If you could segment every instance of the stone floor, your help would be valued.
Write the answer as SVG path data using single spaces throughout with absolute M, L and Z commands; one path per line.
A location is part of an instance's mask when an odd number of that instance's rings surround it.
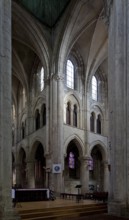
M 129 219 L 129 218 L 119 217 L 115 216 L 111 216 L 107 214 L 100 214 L 102 215 L 97 215 L 84 217 L 76 218 L 72 219 L 72 218 L 66 220 L 125 220 Z
M 54 201 L 48 201 L 36 202 L 32 202 L 18 203 L 15 208 L 17 211 L 20 210 L 33 209 L 34 207 L 37 208 L 46 208 L 53 207 L 66 206 L 67 209 L 67 206 L 71 205 L 75 205 L 79 206 L 77 205 L 88 204 L 92 204 L 96 203 L 95 201 L 91 200 L 83 200 L 78 203 L 74 200 L 66 200 L 58 198 Z M 99 214 L 101 215 L 97 215 L 84 217 L 75 218 L 74 216 L 74 219 L 72 218 L 68 219 L 68 217 L 66 220 L 121 220 L 125 220 L 129 219 L 129 218 L 118 217 L 116 216 L 111 216 L 107 214 Z M 63 220 L 65 220 L 65 219 L 63 217 Z
M 74 200 L 70 199 L 62 199 L 58 198 L 54 201 L 41 201 L 37 202 L 39 201 L 35 202 L 23 202 L 17 203 L 15 209 L 18 210 L 34 209 L 35 208 L 39 209 L 53 207 L 67 206 L 65 207 L 72 205 L 78 206 L 84 204 L 84 205 L 87 204 L 92 204 L 96 203 L 95 201 L 91 200 L 82 200 L 78 203 L 79 202 L 75 202 L 77 201 L 73 199 Z

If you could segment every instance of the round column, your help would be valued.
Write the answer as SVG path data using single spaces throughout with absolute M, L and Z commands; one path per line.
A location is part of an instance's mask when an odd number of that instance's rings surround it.
M 22 182 L 21 177 L 21 164 L 20 163 L 16 163 L 15 165 L 16 171 L 16 185 L 20 186 L 21 184 L 21 180 Z
M 51 81 L 49 77 L 46 81 L 46 126 L 45 124 L 46 130 L 46 149 L 45 153 L 48 154 L 50 153 L 50 136 L 51 120 L 52 120 L 51 116 L 52 112 L 51 111 L 51 106 L 50 108 L 51 104 L 51 97 L 50 93 L 51 89 L 51 83 L 50 83 Z
M 63 94 L 63 78 L 60 76 L 54 75 L 52 78 L 52 98 L 51 102 L 52 108 L 52 115 L 51 134 L 51 151 L 53 152 L 52 157 L 53 164 L 51 165 L 56 164 L 61 165 L 61 168 L 59 172 L 53 172 L 53 169 L 52 170 L 52 177 L 51 181 L 55 191 L 59 193 L 62 191 L 63 183 L 62 178 L 62 171 L 64 166 L 63 153 L 62 155 L 63 147 L 63 98 L 62 100 Z M 53 166 L 51 167 L 53 168 Z
M 35 170 L 34 171 L 35 167 L 35 161 L 27 161 L 26 169 L 27 181 L 28 188 L 35 188 L 35 180 L 34 176 Z
M 0 159 L 1 163 L 0 174 L 0 219 L 3 220 L 9 220 L 18 219 L 12 208 L 12 200 L 11 196 L 12 182 L 12 157 L 11 159 L 12 151 L 12 136 L 11 125 L 12 127 L 11 120 L 11 105 L 12 101 L 11 80 L 11 76 L 12 78 L 11 71 L 12 69 L 11 62 L 12 64 L 11 53 L 12 55 L 11 46 L 11 0 L 1 0 L 0 3 Z
M 116 215 L 123 215 L 128 208 L 127 199 L 128 196 L 127 191 L 127 164 L 128 156 L 127 152 L 129 152 L 127 142 L 128 136 L 127 138 L 128 128 L 127 130 L 128 123 L 129 107 L 128 109 L 129 97 L 129 91 L 128 87 L 129 79 L 128 73 L 129 69 L 128 58 L 129 38 L 128 40 L 129 25 L 128 18 L 129 4 L 129 0 L 124 1 L 122 0 L 114 0 L 112 3 L 112 8 L 110 9 L 111 15 L 110 13 L 109 36 L 109 40 L 108 77 L 109 116 L 109 140 L 111 144 L 111 169 L 110 178 L 109 209 L 109 213 Z
M 104 163 L 104 191 L 107 192 L 108 192 L 109 188 L 109 172 L 108 163 L 106 160 Z
M 86 157 L 82 157 L 81 160 L 81 183 L 82 187 L 81 190 L 82 194 L 83 194 L 89 191 L 89 186 L 88 188 L 89 182 L 89 177 L 88 162 L 88 158 Z

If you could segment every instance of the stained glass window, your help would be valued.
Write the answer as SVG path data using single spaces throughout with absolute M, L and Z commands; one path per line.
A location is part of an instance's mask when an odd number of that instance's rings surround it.
M 75 169 L 75 160 L 74 155 L 71 151 L 69 154 L 69 168 L 74 169 Z

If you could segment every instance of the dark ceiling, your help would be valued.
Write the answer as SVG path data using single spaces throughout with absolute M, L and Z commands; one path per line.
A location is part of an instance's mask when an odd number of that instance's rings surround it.
M 48 26 L 52 28 L 57 22 L 60 18 L 62 14 L 66 8 L 68 4 L 71 0 L 18 0 L 16 1 L 20 4 L 27 10 L 43 23 Z

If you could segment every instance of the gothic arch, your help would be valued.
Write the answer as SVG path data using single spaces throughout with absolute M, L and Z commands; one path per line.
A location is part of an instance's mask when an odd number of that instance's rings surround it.
M 24 145 L 25 146 L 21 145 L 20 145 L 17 150 L 17 162 L 20 162 L 21 154 L 20 156 L 22 149 L 25 153 L 27 159 L 27 153 L 28 155 L 27 151 L 27 147 Z
M 38 137 L 35 137 L 32 141 L 30 145 L 29 154 L 29 159 L 32 160 L 34 159 L 34 156 L 38 146 L 40 143 L 42 145 L 44 153 L 45 153 L 45 144 L 43 142 L 42 138 Z
M 77 109 L 77 114 L 76 118 L 77 122 L 76 126 L 77 125 L 76 127 L 80 127 L 81 121 L 81 116 L 80 111 L 81 113 L 80 108 L 81 104 L 78 96 L 74 94 L 77 94 L 73 92 L 69 92 L 64 98 L 64 123 L 68 124 L 67 123 L 67 105 L 69 102 L 71 107 L 70 114 L 71 117 L 71 114 L 74 110 L 74 105 L 76 105 Z M 73 126 L 74 122 L 74 119 L 70 117 L 71 119 L 71 123 L 69 124 Z
M 46 67 L 47 70 L 49 70 L 49 53 L 51 53 L 51 50 L 48 43 L 45 39 L 44 34 L 36 24 L 36 22 L 32 22 L 32 17 L 24 10 L 20 7 L 19 7 L 17 3 L 13 2 L 13 19 L 17 22 L 18 22 L 19 27 L 22 27 L 20 28 L 26 32 L 29 37 L 30 40 L 29 44 L 27 41 L 27 45 L 33 50 L 35 49 L 38 55 L 42 61 L 42 62 Z M 34 47 L 30 45 L 34 45 Z M 32 43 L 30 44 L 30 41 Z M 48 71 L 47 71 L 48 73 L 50 72 Z M 15 38 L 16 40 L 16 35 Z
M 13 54 L 13 68 L 12 70 L 14 75 L 18 78 L 21 83 L 24 88 L 25 86 L 26 93 L 27 95 L 29 90 L 28 86 L 27 77 L 25 71 L 25 70 L 21 61 L 15 49 L 14 48 L 13 46 L 13 52 L 12 50 Z
M 42 104 L 45 103 L 46 103 L 45 97 L 44 97 L 41 96 L 37 98 L 35 102 L 32 110 L 33 114 L 33 117 L 35 115 L 35 111 L 37 108 L 41 111 Z
M 84 151 L 84 144 L 78 135 L 73 135 L 69 137 L 68 137 L 65 142 L 64 145 L 64 157 L 67 153 L 67 149 L 68 145 L 71 141 L 74 141 L 78 149 L 80 156 L 84 156 L 85 152 Z
M 91 143 L 88 151 L 88 155 L 91 156 L 91 153 L 94 147 L 97 146 L 98 146 L 99 149 L 102 155 L 103 162 L 104 161 L 108 161 L 108 154 L 106 145 L 102 142 L 98 140 L 96 141 L 95 141 Z
M 95 75 L 97 78 L 99 80 L 103 82 L 104 82 L 104 83 L 107 89 L 107 77 L 103 71 L 101 70 L 101 66 L 98 66 L 90 72 L 89 72 L 86 82 L 87 93 L 88 92 L 92 91 L 91 90 L 91 81 L 93 76 Z
M 77 92 L 75 91 L 70 91 L 65 95 L 64 99 L 64 103 L 67 103 L 65 102 L 69 101 L 69 97 L 72 96 L 74 97 L 77 102 L 79 107 L 80 107 L 81 103 L 80 104 L 80 99 Z
M 73 48 L 70 52 L 66 58 L 66 59 L 64 63 L 65 63 L 64 69 L 65 75 L 65 85 L 66 83 L 67 84 L 66 80 L 67 76 L 66 78 L 67 72 L 67 61 L 70 60 L 72 62 L 74 70 L 74 87 L 73 92 L 79 91 L 83 91 L 84 89 L 84 84 L 85 80 L 84 73 L 84 63 L 83 59 L 78 50 L 78 48 Z M 68 87 L 66 85 L 64 86 Z
M 90 80 L 91 82 L 91 78 L 101 65 L 104 61 L 105 60 L 107 59 L 107 40 L 106 40 L 99 50 L 98 54 L 92 62 L 92 63 L 89 69 L 86 70 L 86 76 L 87 80 L 86 81 L 86 86 L 84 87 L 87 87 L 87 83 L 88 85 Z
M 62 40 L 63 43 L 61 43 L 60 49 L 57 53 L 57 55 L 59 58 L 58 66 L 58 70 L 59 72 L 63 72 L 64 66 L 64 61 L 68 55 L 70 51 L 73 47 L 79 38 L 87 29 L 93 25 L 96 26 L 97 21 L 99 20 L 99 16 L 101 16 L 102 9 L 103 5 L 99 4 L 97 9 L 97 4 L 96 7 L 97 10 L 98 8 L 97 15 L 92 11 L 92 7 L 90 7 L 91 11 L 92 17 L 89 21 L 88 18 L 88 16 L 84 18 L 78 29 L 75 24 L 78 21 L 75 22 L 75 19 L 80 18 L 80 12 L 82 9 L 83 7 L 82 17 L 84 14 L 84 8 L 87 9 L 87 2 L 88 1 L 84 2 L 79 1 L 81 2 L 76 2 L 76 3 L 73 7 L 72 5 L 72 10 L 74 10 L 72 18 L 68 21 L 66 26 L 65 28 L 65 32 L 63 33 Z M 96 5 L 98 1 L 94 1 L 94 5 L 95 3 Z M 69 35 L 70 32 L 70 37 Z M 92 39 L 92 36 L 91 37 Z
M 100 104 L 101 103 L 97 103 L 97 105 L 93 105 L 95 104 L 91 105 L 90 112 L 94 112 L 95 114 L 95 120 L 97 118 L 98 114 L 100 114 L 102 118 L 103 121 L 104 117 L 104 110 Z

